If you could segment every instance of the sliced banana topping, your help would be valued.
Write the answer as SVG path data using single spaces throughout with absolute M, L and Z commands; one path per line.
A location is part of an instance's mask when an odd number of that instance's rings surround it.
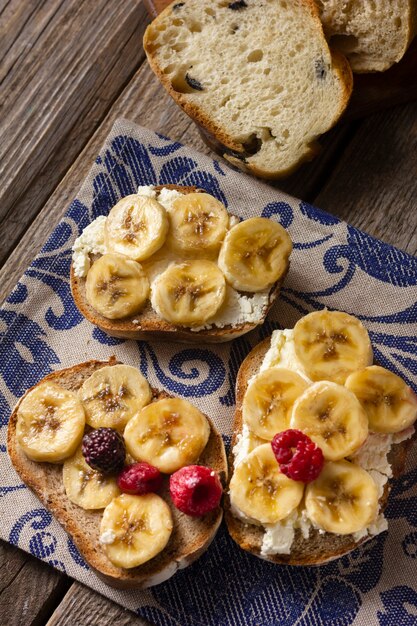
M 237 290 L 249 292 L 256 292 L 261 291 L 271 286 L 277 281 L 284 276 L 288 266 L 288 261 L 292 248 L 291 238 L 282 226 L 276 222 L 266 218 L 256 217 L 241 222 L 233 227 L 227 234 L 221 248 L 218 263 L 228 282 Z
M 348 377 L 345 384 L 347 388 L 355 394 L 364 408 L 369 420 L 369 429 L 376 432 L 387 433 L 393 433 L 401 431 L 412 425 L 417 417 L 417 396 L 409 386 L 397 375 L 382 367 L 374 365 L 352 374 Z
M 204 323 L 216 314 L 226 298 L 226 285 L 224 276 L 215 263 L 207 260 L 196 260 L 172 265 L 160 275 L 153 285 L 152 290 L 152 305 L 162 318 L 174 324 L 192 326 Z
M 304 485 L 288 478 L 280 472 L 279 465 L 275 457 L 270 444 L 266 443 L 256 448 L 237 466 L 230 482 L 230 503 L 248 518 L 263 524 L 273 524 L 287 517 L 299 504 L 303 495 Z
M 85 408 L 86 422 L 94 428 L 107 427 L 122 431 L 130 419 L 151 401 L 152 395 L 148 382 L 136 368 L 128 365 L 117 364 L 113 366 L 106 366 L 94 372 L 82 385 L 79 394 Z
M 360 447 L 367 437 L 368 433 L 368 420 L 365 412 L 355 395 L 344 387 L 335 383 L 323 381 L 312 385 L 295 401 L 289 427 L 300 430 L 311 438 L 322 450 L 325 459 L 335 461 L 343 458 L 352 454 Z
M 16 433 L 17 441 L 27 456 L 34 461 L 43 462 L 59 462 L 72 455 L 80 443 L 84 432 L 85 420 L 84 408 L 76 394 L 59 386 L 53 382 L 46 381 L 38 385 L 24 397 L 19 406 L 17 416 Z
M 75 504 L 86 510 L 99 509 L 106 507 L 114 497 L 118 496 L 120 492 L 114 477 L 106 476 L 90 467 L 86 462 L 84 458 L 80 447 L 77 451 L 74 456 L 66 460 L 63 465 L 63 482 L 65 491 L 68 498 Z
M 357 318 L 342 312 L 322 310 L 307 315 L 299 320 L 294 328 L 294 344 L 296 355 L 303 366 L 309 378 L 314 381 L 323 380 L 329 380 L 340 384 L 344 383 L 348 375 L 367 366 L 372 364 L 373 357 L 371 344 L 367 330 Z
M 149 281 L 141 265 L 121 254 L 105 254 L 94 262 L 87 274 L 86 285 L 86 299 L 91 306 L 102 315 L 109 319 L 120 319 L 138 313 L 143 307 L 148 299 L 150 290 Z
M 222 203 L 212 196 L 206 193 L 190 193 L 182 196 L 174 201 L 172 209 L 169 213 L 170 230 L 168 240 L 170 247 L 182 253 L 200 256 L 205 253 L 218 251 L 227 231 L 229 220 L 228 212 Z
M 173 522 L 171 512 L 165 501 L 158 495 L 152 493 L 140 496 L 123 494 L 113 499 L 104 510 L 100 528 L 101 536 L 111 536 L 114 541 L 102 543 L 102 547 L 110 561 L 117 567 L 126 568 L 136 567 L 150 560 L 164 549 L 170 538 L 173 527 Z
M 172 473 L 184 466 L 194 463 L 201 454 L 207 443 L 210 433 L 210 426 L 204 415 L 188 401 L 176 398 L 166 398 L 149 404 L 128 422 L 124 434 L 127 451 L 136 461 L 145 461 L 152 464 L 164 473 Z
M 378 510 L 378 491 L 377 486 L 370 475 L 364 470 L 358 466 L 345 460 L 330 462 L 326 463 L 319 477 L 307 487 L 305 501 L 308 517 L 320 528 L 328 532 L 345 535 L 357 532 L 367 527 L 376 517 Z
M 263 439 L 268 441 L 272 440 L 275 434 L 289 428 L 292 408 L 295 401 L 307 388 L 308 384 L 301 376 L 290 370 L 278 367 L 274 367 L 263 371 L 252 380 L 245 394 L 242 407 L 243 420 L 254 434 Z
M 124 255 L 136 261 L 141 261 L 148 258 L 164 244 L 168 231 L 169 224 L 165 209 L 155 199 L 137 195 L 130 195 L 121 199 L 111 210 L 106 221 L 105 231 L 107 247 L 110 251 Z

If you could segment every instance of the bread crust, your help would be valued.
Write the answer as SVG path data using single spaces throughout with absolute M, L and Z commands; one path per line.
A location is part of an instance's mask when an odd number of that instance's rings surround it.
M 198 126 L 203 137 L 211 148 L 218 154 L 243 171 L 268 180 L 277 180 L 288 176 L 296 170 L 302 163 L 312 160 L 321 150 L 319 143 L 313 139 L 307 147 L 305 152 L 297 162 L 287 168 L 276 171 L 265 170 L 245 159 L 245 147 L 228 134 L 227 129 L 214 121 L 209 117 L 197 106 L 188 100 L 185 96 L 174 89 L 169 78 L 159 65 L 152 53 L 152 24 L 146 28 L 143 40 L 143 46 L 150 66 L 153 71 L 165 89 L 174 100 Z M 334 126 L 345 110 L 350 98 L 353 87 L 353 77 L 350 65 L 345 56 L 329 47 L 333 63 L 333 70 L 343 88 L 338 112 L 329 126 L 329 130 Z M 296 0 L 310 11 L 312 18 L 316 23 L 317 33 L 321 38 L 324 45 L 328 45 L 323 32 L 318 9 L 314 0 Z M 172 13 L 175 0 L 161 12 L 155 21 L 162 19 Z M 229 152 L 235 152 L 235 156 Z M 241 159 L 236 155 L 241 155 Z
M 150 302 L 146 304 L 144 310 L 139 313 L 120 320 L 111 320 L 104 317 L 93 308 L 87 301 L 85 293 L 86 278 L 80 278 L 75 276 L 72 263 L 70 270 L 70 285 L 75 304 L 82 315 L 90 322 L 112 337 L 137 340 L 165 340 L 188 343 L 221 343 L 233 340 L 251 331 L 264 321 L 270 309 L 279 295 L 280 289 L 289 267 L 289 261 L 287 270 L 280 280 L 275 283 L 270 289 L 268 303 L 263 312 L 263 317 L 260 323 L 244 323 L 233 326 L 229 325 L 222 328 L 215 327 L 197 331 L 193 331 L 188 328 L 176 326 L 160 318 L 152 308 Z M 205 191 L 196 187 L 168 184 L 155 186 L 156 191 L 166 188 L 178 191 L 185 194 L 198 192 L 205 193 Z
M 311 528 L 309 539 L 303 538 L 300 530 L 296 529 L 294 542 L 290 554 L 261 555 L 261 549 L 264 532 L 263 527 L 246 523 L 232 515 L 229 495 L 227 493 L 224 504 L 225 518 L 229 533 L 237 544 L 242 548 L 258 557 L 273 563 L 298 566 L 317 565 L 325 564 L 350 552 L 373 537 L 368 536 L 356 541 L 349 535 L 320 534 L 318 530 Z M 253 349 L 244 360 L 238 372 L 236 383 L 236 407 L 234 419 L 231 449 L 228 457 L 229 469 L 229 478 L 233 475 L 234 461 L 233 448 L 237 441 L 237 435 L 242 431 L 242 403 L 250 378 L 257 373 L 270 346 L 270 338 L 267 338 Z M 417 430 L 412 438 L 392 446 L 388 459 L 392 467 L 394 478 L 398 477 L 404 470 L 408 450 L 417 439 Z M 381 511 L 385 510 L 390 490 L 389 482 L 385 485 L 383 494 L 379 502 Z
M 7 444 L 8 452 L 13 466 L 24 482 L 50 511 L 72 538 L 81 555 L 85 560 L 105 582 L 112 586 L 123 589 L 150 587 L 166 580 L 178 570 L 190 565 L 207 549 L 214 537 L 221 522 L 223 514 L 221 507 L 200 518 L 193 518 L 185 515 L 176 509 L 169 496 L 169 477 L 164 477 L 164 484 L 159 494 L 169 505 L 174 521 L 174 529 L 167 545 L 162 552 L 143 565 L 132 569 L 119 568 L 112 564 L 100 547 L 99 539 L 102 510 L 85 510 L 71 502 L 65 494 L 62 478 L 62 464 L 40 463 L 31 461 L 18 446 L 16 435 L 17 411 L 24 397 L 42 381 L 53 381 L 75 392 L 93 372 L 103 367 L 117 364 L 115 357 L 111 357 L 108 362 L 93 360 L 51 373 L 26 392 L 17 404 L 11 415 L 8 427 Z M 222 437 L 210 419 L 206 416 L 210 426 L 210 434 L 208 442 L 202 454 L 198 459 L 198 463 L 212 467 L 219 474 L 223 487 L 227 479 L 227 461 Z M 152 389 L 152 401 L 171 396 L 163 391 Z

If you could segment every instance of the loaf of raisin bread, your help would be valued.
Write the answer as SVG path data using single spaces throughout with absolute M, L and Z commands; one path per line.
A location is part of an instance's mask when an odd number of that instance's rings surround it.
M 348 61 L 339 53 L 333 53 L 326 43 L 317 8 L 312 0 L 241 0 L 233 1 L 217 0 L 207 3 L 196 0 L 171 3 L 147 28 L 144 38 L 144 46 L 150 65 L 172 97 L 202 128 L 227 158 L 248 171 L 265 178 L 277 178 L 289 173 L 303 161 L 311 158 L 318 150 L 317 138 L 335 124 L 346 107 L 352 88 L 352 76 Z
M 348 57 L 354 72 L 361 73 L 380 71 L 384 71 L 400 60 L 403 56 L 416 33 L 417 19 L 417 0 L 317 0 L 319 9 L 325 32 L 330 41 L 330 45 Z

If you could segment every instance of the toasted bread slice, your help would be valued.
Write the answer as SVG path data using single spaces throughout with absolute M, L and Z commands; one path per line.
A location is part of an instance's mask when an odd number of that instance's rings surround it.
M 83 316 L 106 333 L 114 337 L 137 340 L 142 339 L 153 339 L 197 343 L 221 343 L 229 341 L 249 332 L 263 322 L 273 304 L 279 295 L 281 285 L 286 275 L 271 287 L 267 303 L 262 312 L 262 319 L 257 323 L 242 323 L 228 326 L 203 329 L 196 331 L 180 326 L 176 326 L 160 318 L 153 309 L 149 301 L 140 313 L 120 320 L 111 320 L 104 317 L 93 308 L 87 301 L 85 291 L 86 279 L 75 276 L 73 265 L 71 265 L 70 276 L 70 284 L 75 304 Z M 154 187 L 158 192 L 163 188 L 172 189 L 185 194 L 205 191 L 191 186 L 181 186 L 168 184 Z
M 352 535 L 321 534 L 318 530 L 311 528 L 309 539 L 303 538 L 300 530 L 296 528 L 295 537 L 290 554 L 261 555 L 261 549 L 264 532 L 263 527 L 245 523 L 233 515 L 230 508 L 230 499 L 226 495 L 224 504 L 225 512 L 225 518 L 229 532 L 238 545 L 242 548 L 261 558 L 278 564 L 297 565 L 320 565 L 341 557 L 373 537 L 368 535 L 356 542 Z M 270 339 L 268 338 L 256 346 L 249 354 L 243 362 L 239 370 L 236 382 L 236 407 L 231 448 L 236 444 L 238 434 L 242 431 L 242 402 L 251 377 L 257 374 L 270 345 Z M 388 459 L 392 467 L 394 477 L 398 477 L 403 472 L 408 450 L 413 442 L 417 440 L 417 431 L 411 438 L 392 446 Z M 386 505 L 390 489 L 389 483 L 386 483 L 383 494 L 380 500 L 380 510 L 383 511 Z M 233 474 L 234 456 L 231 450 L 229 457 L 229 477 Z
M 318 152 L 317 138 L 332 127 L 341 116 L 350 98 L 353 83 L 351 69 L 345 57 L 330 50 L 324 36 L 317 8 L 312 0 L 275 1 L 241 0 L 234 2 L 215 0 L 208 5 L 198 0 L 172 2 L 148 27 L 144 36 L 144 48 L 151 67 L 169 94 L 202 129 L 210 144 L 227 159 L 248 172 L 267 179 L 275 179 L 288 175 L 305 160 L 309 160 Z
M 200 518 L 184 515 L 173 505 L 169 495 L 168 483 L 169 477 L 164 478 L 164 484 L 160 494 L 170 507 L 174 522 L 174 528 L 168 543 L 164 550 L 149 561 L 138 567 L 131 569 L 119 568 L 112 564 L 101 548 L 99 541 L 102 510 L 85 510 L 71 502 L 65 494 L 62 477 L 62 465 L 58 464 L 34 462 L 27 457 L 18 445 L 16 438 L 17 411 L 22 398 L 11 415 L 8 430 L 8 450 L 13 466 L 26 484 L 52 513 L 70 535 L 85 561 L 110 585 L 124 589 L 149 587 L 168 579 L 179 569 L 186 567 L 194 561 L 208 548 L 216 533 L 222 519 L 222 511 L 221 507 Z M 73 391 L 78 390 L 86 379 L 101 367 L 117 364 L 113 356 L 108 362 L 92 360 L 50 374 L 41 381 L 52 380 L 63 387 Z M 198 460 L 199 464 L 210 466 L 218 473 L 224 485 L 227 475 L 227 462 L 222 437 L 208 417 L 211 430 L 208 442 L 202 454 Z M 153 401 L 170 396 L 163 391 L 152 389 Z

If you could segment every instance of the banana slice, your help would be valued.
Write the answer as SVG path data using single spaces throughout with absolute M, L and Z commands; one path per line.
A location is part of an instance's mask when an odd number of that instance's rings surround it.
M 107 427 L 122 431 L 130 419 L 152 400 L 152 393 L 148 383 L 136 367 L 118 364 L 113 366 L 106 366 L 94 372 L 82 385 L 79 394 L 85 408 L 86 422 L 94 428 Z
M 133 495 L 123 494 L 113 500 L 104 510 L 100 528 L 101 537 L 106 537 L 106 542 L 102 541 L 103 548 L 108 558 L 115 566 L 123 568 L 131 568 L 136 567 L 150 560 L 164 549 L 170 538 L 173 527 L 172 515 L 168 505 L 160 496 L 151 493 L 144 495 Z
M 114 497 L 118 496 L 120 492 L 114 477 L 105 476 L 99 472 L 92 469 L 86 462 L 84 458 L 80 447 L 77 451 L 74 456 L 66 460 L 63 465 L 63 482 L 65 491 L 68 498 L 75 504 L 86 510 L 100 509 L 106 507 Z
M 375 520 L 378 510 L 378 492 L 377 485 L 369 474 L 360 467 L 345 460 L 326 463 L 318 478 L 307 486 L 306 491 L 305 503 L 308 516 L 318 527 L 328 532 L 344 535 L 357 532 L 365 528 Z
M 224 302 L 226 295 L 226 285 L 224 276 L 215 263 L 207 260 L 195 260 L 169 266 L 154 282 L 152 290 L 152 305 L 160 317 L 174 324 L 179 325 L 193 326 L 202 324 L 214 316 Z
M 173 203 L 173 207 L 169 214 L 170 230 L 168 238 L 170 246 L 179 252 L 192 255 L 218 251 L 227 231 L 229 222 L 229 215 L 223 204 L 207 193 L 190 193 L 179 198 Z
M 164 473 L 172 473 L 184 466 L 194 463 L 201 454 L 207 443 L 210 433 L 210 426 L 204 415 L 188 401 L 176 398 L 166 398 L 150 404 L 128 422 L 124 434 L 127 450 L 135 460 L 149 462 Z
M 107 218 L 105 226 L 105 234 L 107 250 L 127 256 L 136 261 L 141 261 L 148 258 L 164 244 L 168 232 L 169 224 L 165 209 L 154 199 L 137 195 L 130 195 L 121 199 L 111 210 Z
M 20 404 L 17 416 L 16 433 L 17 441 L 27 456 L 34 461 L 57 463 L 72 455 L 80 443 L 84 432 L 85 420 L 84 408 L 76 394 L 59 386 L 53 382 L 42 382 L 26 395 Z
M 347 379 L 345 384 L 347 388 L 355 394 L 364 408 L 368 417 L 370 430 L 383 433 L 394 433 L 403 430 L 412 425 L 417 418 L 417 397 L 413 390 L 398 376 L 381 366 L 370 366 L 361 371 L 351 374 Z
M 336 461 L 352 454 L 360 447 L 367 437 L 368 433 L 368 422 L 366 414 L 356 396 L 344 387 L 335 383 L 322 381 L 312 385 L 295 401 L 290 422 L 291 428 L 299 429 L 310 437 L 322 450 L 325 459 Z
M 323 380 L 329 380 L 343 385 L 348 375 L 367 366 L 372 364 L 373 354 L 368 332 L 357 318 L 342 312 L 322 310 L 307 315 L 299 320 L 294 328 L 294 344 L 296 355 L 301 362 L 309 378 L 314 381 Z
M 237 466 L 230 482 L 230 496 L 231 504 L 235 507 L 249 519 L 264 524 L 273 524 L 287 517 L 299 504 L 303 495 L 304 487 L 302 483 L 294 481 L 282 474 L 270 444 L 266 443 L 256 448 Z
M 227 280 L 236 290 L 250 292 L 258 292 L 270 287 L 278 280 L 284 276 L 288 266 L 288 259 L 292 250 L 292 243 L 288 234 L 282 226 L 276 222 L 266 218 L 257 217 L 245 220 L 234 226 L 227 234 L 222 245 L 219 256 L 218 263 Z
M 294 402 L 308 388 L 308 383 L 300 376 L 294 372 L 284 368 L 274 367 L 266 370 L 257 375 L 249 385 L 244 397 L 242 407 L 243 421 L 248 425 L 249 429 L 259 437 L 268 441 L 272 440 L 275 434 L 289 428 L 291 413 Z
M 86 299 L 91 306 L 102 315 L 109 319 L 120 319 L 138 313 L 143 307 L 149 296 L 150 288 L 149 281 L 141 265 L 130 259 L 119 254 L 105 254 L 94 262 L 87 274 L 86 285 Z

